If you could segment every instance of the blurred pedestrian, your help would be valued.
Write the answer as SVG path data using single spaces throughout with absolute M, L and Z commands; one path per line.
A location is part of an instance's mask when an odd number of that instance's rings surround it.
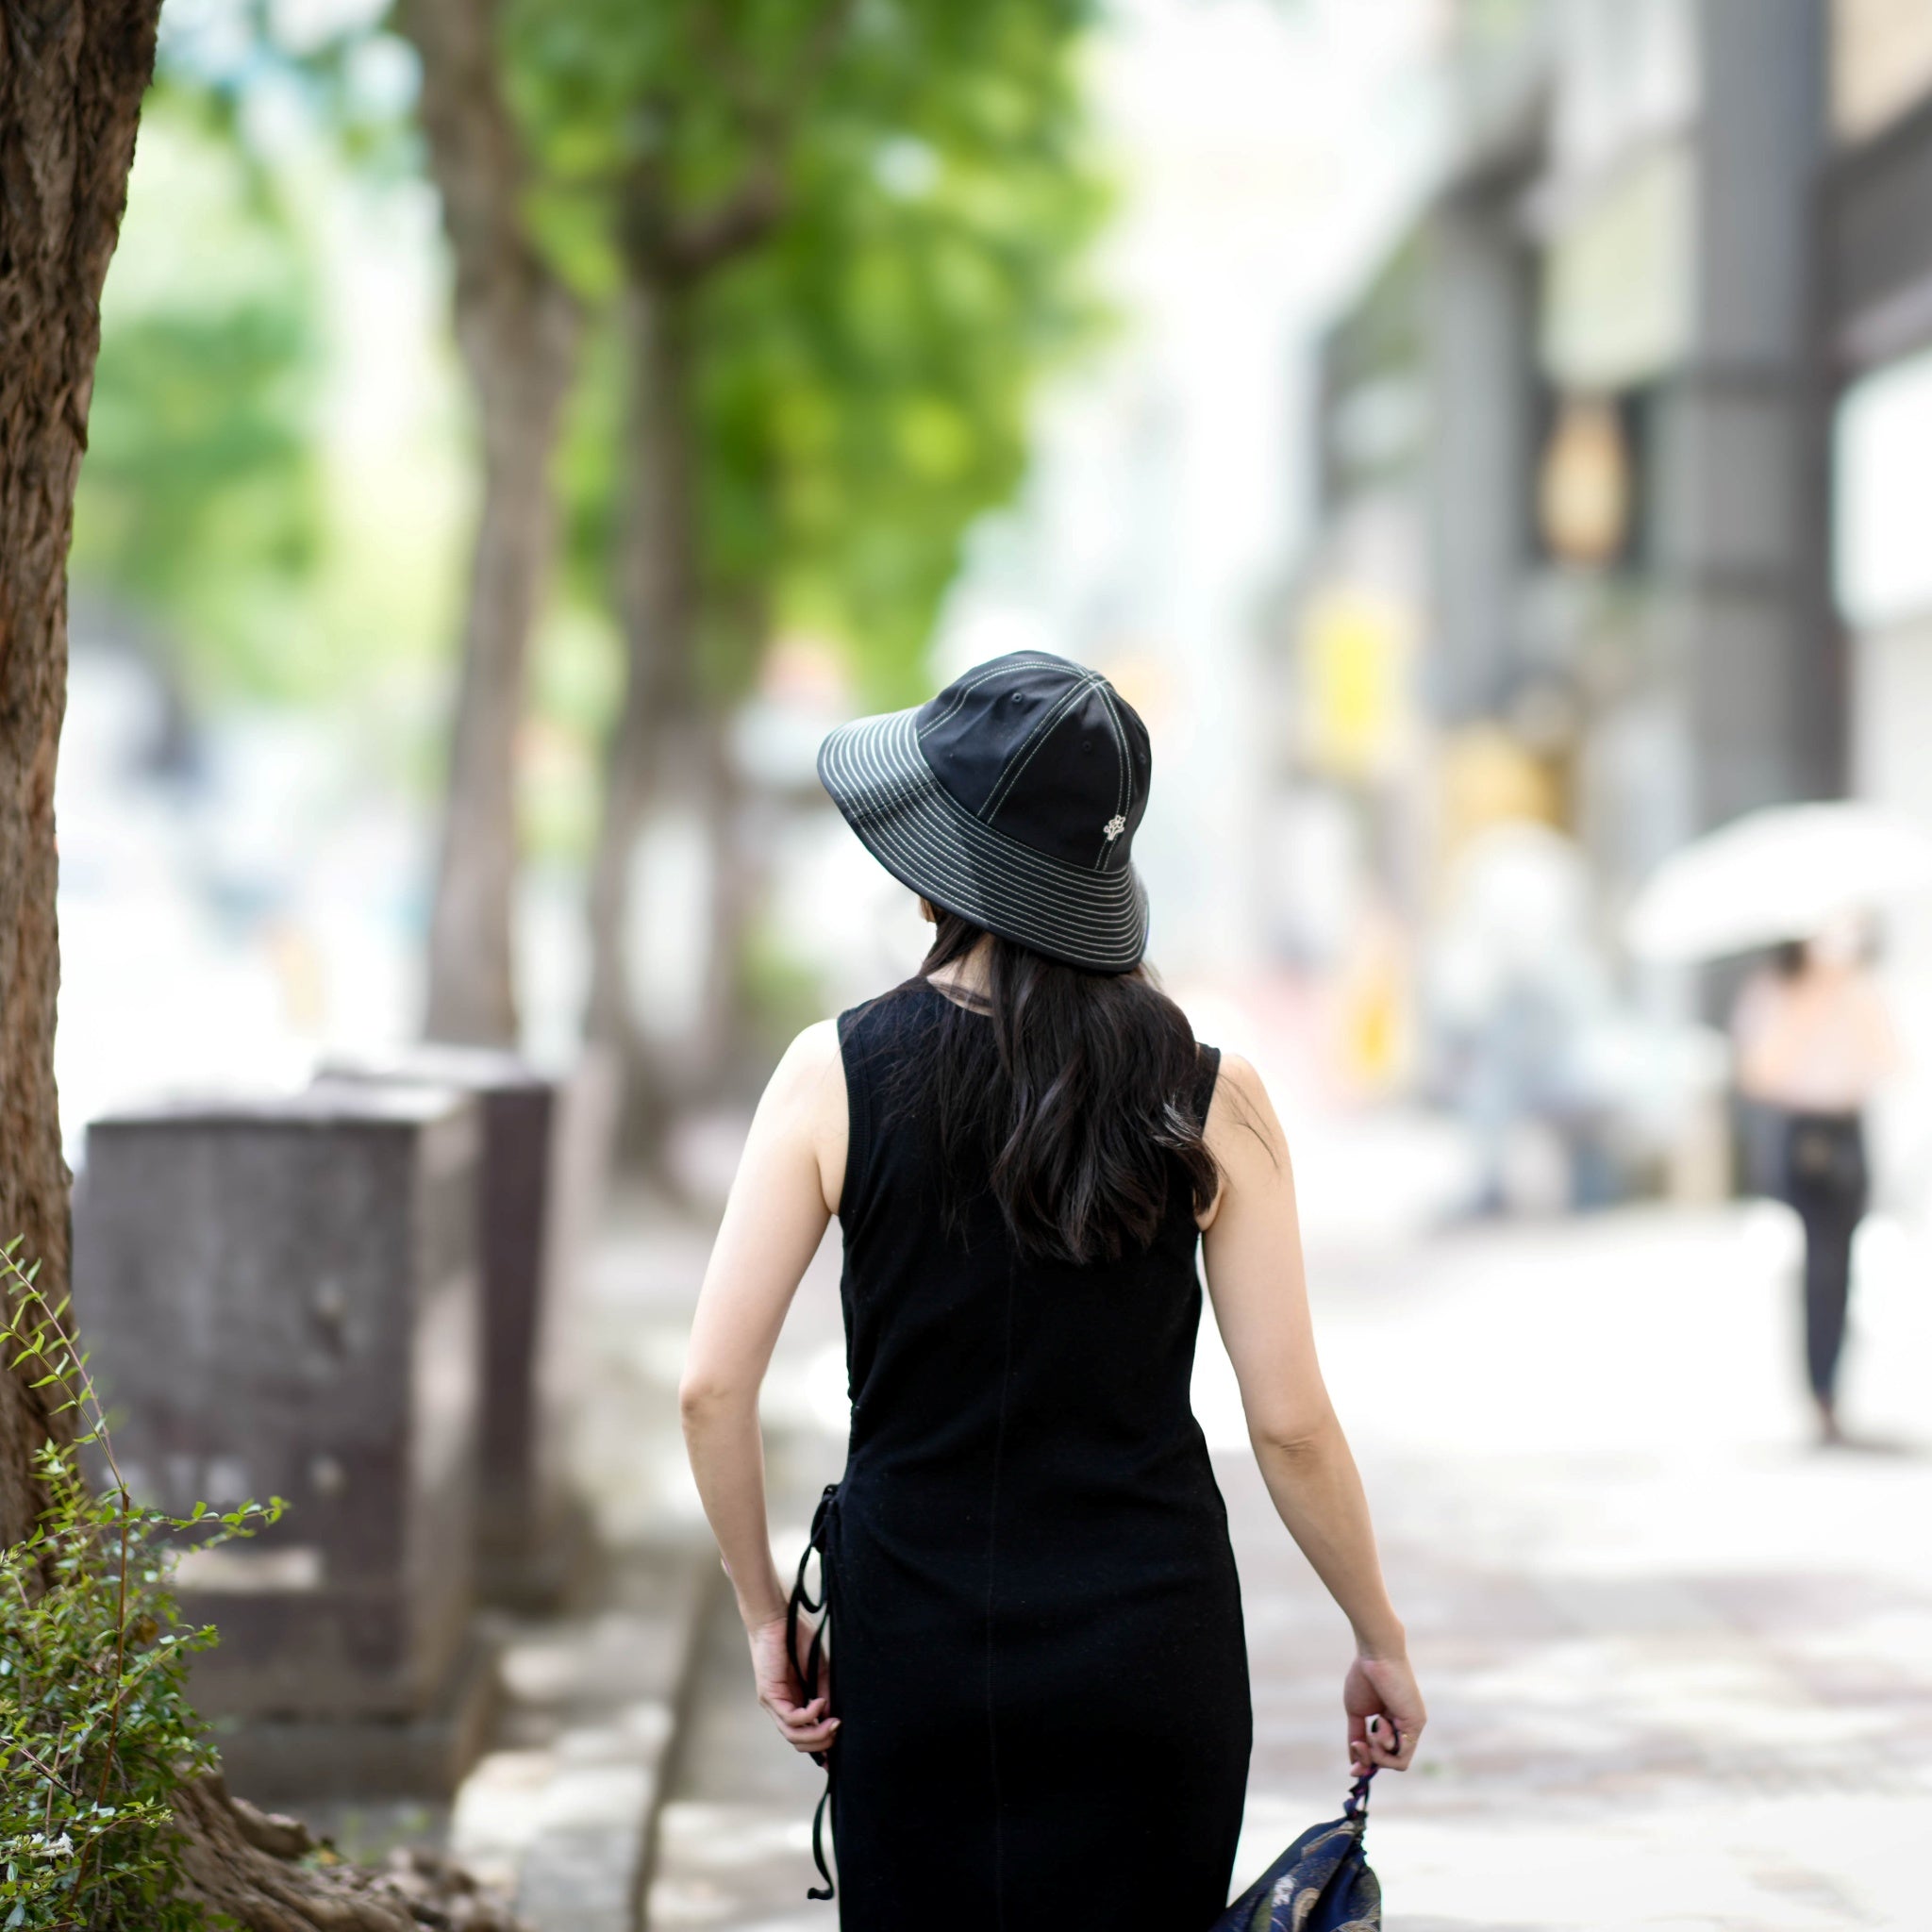
M 1807 1373 L 1824 1444 L 1845 1441 L 1838 1410 L 1837 1383 L 1848 1316 L 1854 1236 L 1867 1207 L 1869 1181 L 1862 1112 L 1897 1059 L 1894 1037 L 1885 1002 L 1867 967 L 1868 936 L 1863 924 L 1846 917 L 1807 941 L 1786 942 L 1742 989 L 1732 1021 L 1740 1093 L 1773 1113 L 1774 1186 L 1801 1218 L 1805 1242 L 1803 1279 Z
M 766 1090 L 730 1196 L 695 1319 L 681 1397 L 693 1470 L 746 1623 L 758 1691 L 789 1743 L 826 1759 L 845 1932 L 1032 1932 L 1089 1923 L 1126 1932 L 1205 1932 L 1225 1903 L 1243 1807 L 1252 1725 L 1241 1599 L 1223 1504 L 1189 1395 L 1199 1310 L 1196 1248 L 1241 1385 L 1256 1455 L 1280 1515 L 1354 1627 L 1357 1652 L 1341 1688 L 1351 1770 L 1407 1767 L 1425 1718 L 1354 1464 L 1314 1357 L 1287 1145 L 1254 1069 L 1202 1045 L 1141 967 L 1147 910 L 1129 851 L 1147 801 L 1151 758 L 1144 725 L 1104 678 L 1044 652 L 1022 652 L 978 666 L 923 708 L 841 726 L 820 754 L 824 784 L 867 848 L 919 896 L 937 935 L 915 978 L 796 1040 Z M 795 1286 L 833 1213 L 841 1221 L 852 1424 L 846 1468 L 813 1524 L 832 1645 L 829 1674 L 789 1615 L 768 1541 L 758 1391 Z

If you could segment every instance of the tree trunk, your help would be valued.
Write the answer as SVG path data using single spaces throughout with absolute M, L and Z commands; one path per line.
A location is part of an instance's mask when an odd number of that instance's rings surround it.
M 578 335 L 575 307 L 525 231 L 520 206 L 525 172 L 520 142 L 500 86 L 494 0 L 407 0 L 400 22 L 423 58 L 422 115 L 456 267 L 456 330 L 477 399 L 484 463 L 483 495 L 475 541 L 441 852 L 431 919 L 425 1033 L 434 1040 L 513 1045 L 519 1033 L 512 957 L 517 841 L 513 751 L 524 707 L 528 640 L 541 604 L 555 542 L 555 502 L 548 473 Z
M 58 969 L 54 782 L 66 682 L 66 559 L 99 337 L 98 302 L 125 204 L 142 96 L 151 75 L 159 0 L 12 0 L 0 13 L 0 1241 L 20 1234 L 52 1300 L 64 1295 L 69 1263 L 69 1175 L 62 1157 L 53 1061 Z M 0 1540 L 18 1540 L 41 1507 L 29 1460 L 50 1434 L 46 1401 L 0 1365 Z
M 714 703 L 706 712 L 708 781 L 705 795 L 713 861 L 708 908 L 706 1002 L 683 1074 L 689 1092 L 713 1097 L 731 1090 L 743 1072 L 759 1070 L 741 1052 L 749 1038 L 751 1017 L 745 951 L 753 922 L 770 887 L 771 801 L 739 769 L 731 745 L 728 711 Z M 771 640 L 770 585 L 741 587 L 730 614 L 734 628 L 749 647 L 750 662 L 761 663 Z
M 712 858 L 707 910 L 705 999 L 685 1079 L 693 1097 L 715 1095 L 727 1079 L 731 1053 L 744 1015 L 742 953 L 753 906 L 750 855 L 746 849 L 746 795 L 732 763 L 727 717 L 714 713 L 706 719 L 708 775 L 706 802 Z
M 690 778 L 687 795 L 699 811 L 708 853 L 708 888 L 703 912 L 701 999 L 692 1024 L 676 1040 L 648 1045 L 644 1070 L 674 1105 L 687 1105 L 717 1096 L 729 1082 L 732 1051 L 745 1017 L 743 948 L 757 891 L 751 854 L 746 848 L 747 796 L 731 761 L 726 715 L 708 706 L 691 735 L 703 761 Z
M 142 97 L 152 73 L 158 0 L 9 0 L 0 11 L 0 1241 L 19 1233 L 50 1300 L 65 1296 L 69 1263 L 69 1175 L 62 1157 L 53 1063 L 58 974 L 54 780 L 66 683 L 66 559 L 99 337 L 99 298 L 124 208 Z M 501 1932 L 514 1922 L 460 1876 L 429 1860 L 381 1876 L 342 1868 L 313 1873 L 292 1862 L 308 1843 L 301 1827 L 252 1812 L 213 1778 L 188 1789 L 179 1802 L 187 1888 L 253 1932 L 406 1932 L 424 1920 L 414 1902 L 474 1932 Z M 30 1460 L 58 1426 L 43 1399 L 0 1361 L 0 1540 L 17 1541 L 41 1508 Z
M 591 964 L 586 1030 L 624 1069 L 619 1129 L 621 1143 L 633 1158 L 652 1153 L 662 1120 L 658 1100 L 640 1074 L 645 1059 L 632 1015 L 625 952 L 633 860 L 668 747 L 704 757 L 692 732 L 698 723 L 692 670 L 696 598 L 691 494 L 695 480 L 689 416 L 687 309 L 675 284 L 634 258 L 624 308 L 634 381 L 628 443 L 628 493 L 619 555 L 619 595 L 625 640 L 625 685 L 620 711 L 608 746 L 604 808 L 591 875 L 590 912 Z
M 379 1873 L 341 1862 L 314 1868 L 297 1863 L 318 1844 L 300 1822 L 266 1813 L 230 1796 L 220 1776 L 191 1785 L 175 1805 L 184 1834 L 183 1874 L 190 1895 L 253 1932 L 418 1932 L 423 1925 L 447 1927 L 449 1932 L 527 1932 L 512 1914 L 446 1859 L 422 1852 L 394 1854 Z
M 678 921 L 677 941 L 694 950 L 695 999 L 676 1015 L 636 1015 L 627 1048 L 629 1153 L 650 1166 L 661 1156 L 663 1132 L 678 1113 L 719 1091 L 739 1004 L 738 944 L 743 929 L 738 841 L 741 804 L 726 757 L 725 720 L 714 707 L 701 702 L 659 719 L 655 732 L 642 828 L 647 833 L 655 818 L 693 820 L 703 854 L 703 891 L 699 902 L 639 900 L 637 880 L 628 885 L 625 911 L 627 931 Z

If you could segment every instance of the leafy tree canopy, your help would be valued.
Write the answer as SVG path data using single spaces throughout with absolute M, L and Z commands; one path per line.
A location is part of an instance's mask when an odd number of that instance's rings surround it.
M 384 679 L 407 697 L 446 645 L 468 485 L 452 355 L 438 330 L 432 212 L 424 200 L 409 119 L 414 56 L 367 17 L 336 25 L 329 39 L 299 39 L 300 19 L 244 0 L 206 0 L 164 18 L 157 81 L 145 103 L 120 246 L 106 287 L 88 455 L 77 493 L 73 570 L 76 584 L 143 618 L 198 698 L 329 703 Z
M 560 470 L 570 518 L 570 583 L 578 605 L 608 605 L 628 383 L 617 314 L 625 221 L 706 219 L 775 162 L 783 216 L 762 244 L 691 289 L 704 680 L 722 698 L 742 689 L 774 629 L 801 628 L 841 641 L 868 697 L 889 703 L 915 691 L 933 619 L 973 519 L 1011 496 L 1024 469 L 1027 404 L 1039 376 L 1092 339 L 1101 317 L 1082 277 L 1082 249 L 1105 216 L 1108 196 L 1088 148 L 1077 70 L 1089 0 L 675 0 L 643 8 L 617 0 L 506 0 L 506 78 L 532 147 L 530 214 L 553 259 L 597 313 Z M 408 52 L 371 22 L 303 54 L 271 44 L 251 14 L 221 15 L 179 44 L 145 117 L 125 252 L 109 285 L 91 440 L 76 517 L 75 575 L 160 618 L 204 688 L 297 696 L 330 689 L 355 671 L 331 589 L 347 560 L 332 524 L 321 410 L 329 399 L 325 308 L 302 216 L 240 131 L 251 87 L 295 87 L 347 164 L 393 182 L 408 148 L 394 136 Z M 381 633 L 399 644 L 400 606 Z
M 183 644 L 191 675 L 218 684 L 273 688 L 296 607 L 321 558 L 322 492 L 310 409 L 322 353 L 303 252 L 271 180 L 232 142 L 230 123 L 202 99 L 162 87 L 145 110 L 126 225 L 129 242 L 110 278 L 76 510 L 74 575 L 156 617 Z
M 853 8 L 775 0 L 632 9 L 595 0 L 515 0 L 509 37 L 516 95 L 541 165 L 532 210 L 561 268 L 592 299 L 620 290 L 624 223 L 702 224 L 772 167 L 782 217 L 763 243 L 689 289 L 699 488 L 703 677 L 721 697 L 742 688 L 772 629 L 796 626 L 841 640 L 869 697 L 887 703 L 915 691 L 933 619 L 973 519 L 1011 495 L 1024 469 L 1027 401 L 1040 375 L 1093 337 L 1100 314 L 1081 277 L 1082 248 L 1105 216 L 1108 197 L 1088 152 L 1076 65 L 1089 9 L 1074 0 L 874 0 Z M 578 587 L 607 583 L 626 373 L 609 342 L 592 354 L 565 465 Z

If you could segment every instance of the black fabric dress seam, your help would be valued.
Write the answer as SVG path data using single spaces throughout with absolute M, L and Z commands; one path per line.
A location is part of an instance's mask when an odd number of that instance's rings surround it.
M 1004 1803 L 999 1766 L 997 1707 L 994 1685 L 997 1542 L 1000 1491 L 1011 1376 L 1015 1278 L 1013 1260 L 1009 1255 L 1006 1271 L 1006 1302 L 1002 1368 L 989 1506 L 987 1596 L 986 1605 L 986 1696 L 990 1779 L 992 1796 L 993 1880 L 996 1925 L 1004 1932 L 1007 1923 L 1004 1862 Z
M 848 1143 L 836 1216 L 842 1229 L 850 1226 L 850 1216 L 862 1201 L 862 1177 L 872 1138 L 870 1082 L 859 1076 L 846 1052 L 861 1008 L 841 1016 L 836 1027 L 843 1080 L 846 1089 Z M 856 1192 L 855 1177 L 861 1181 Z

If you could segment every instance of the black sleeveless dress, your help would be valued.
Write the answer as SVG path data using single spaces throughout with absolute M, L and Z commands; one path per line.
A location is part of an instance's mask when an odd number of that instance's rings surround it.
M 829 1763 L 842 1932 L 1205 1932 L 1224 1906 L 1241 1822 L 1252 1733 L 1241 1598 L 1222 1500 L 1189 1396 L 1200 1303 L 1192 1208 L 1177 1165 L 1166 1219 L 1148 1252 L 1084 1269 L 1022 1259 L 991 1199 L 977 1193 L 959 1235 L 942 1231 L 927 1138 L 908 1115 L 899 1070 L 929 1049 L 944 993 L 917 981 L 840 1019 L 851 1131 L 841 1213 L 852 1424 L 846 1470 L 815 1525 L 828 1594 L 833 1707 L 843 1723 Z M 1196 1105 L 1205 1114 L 1220 1056 L 1205 1049 Z

